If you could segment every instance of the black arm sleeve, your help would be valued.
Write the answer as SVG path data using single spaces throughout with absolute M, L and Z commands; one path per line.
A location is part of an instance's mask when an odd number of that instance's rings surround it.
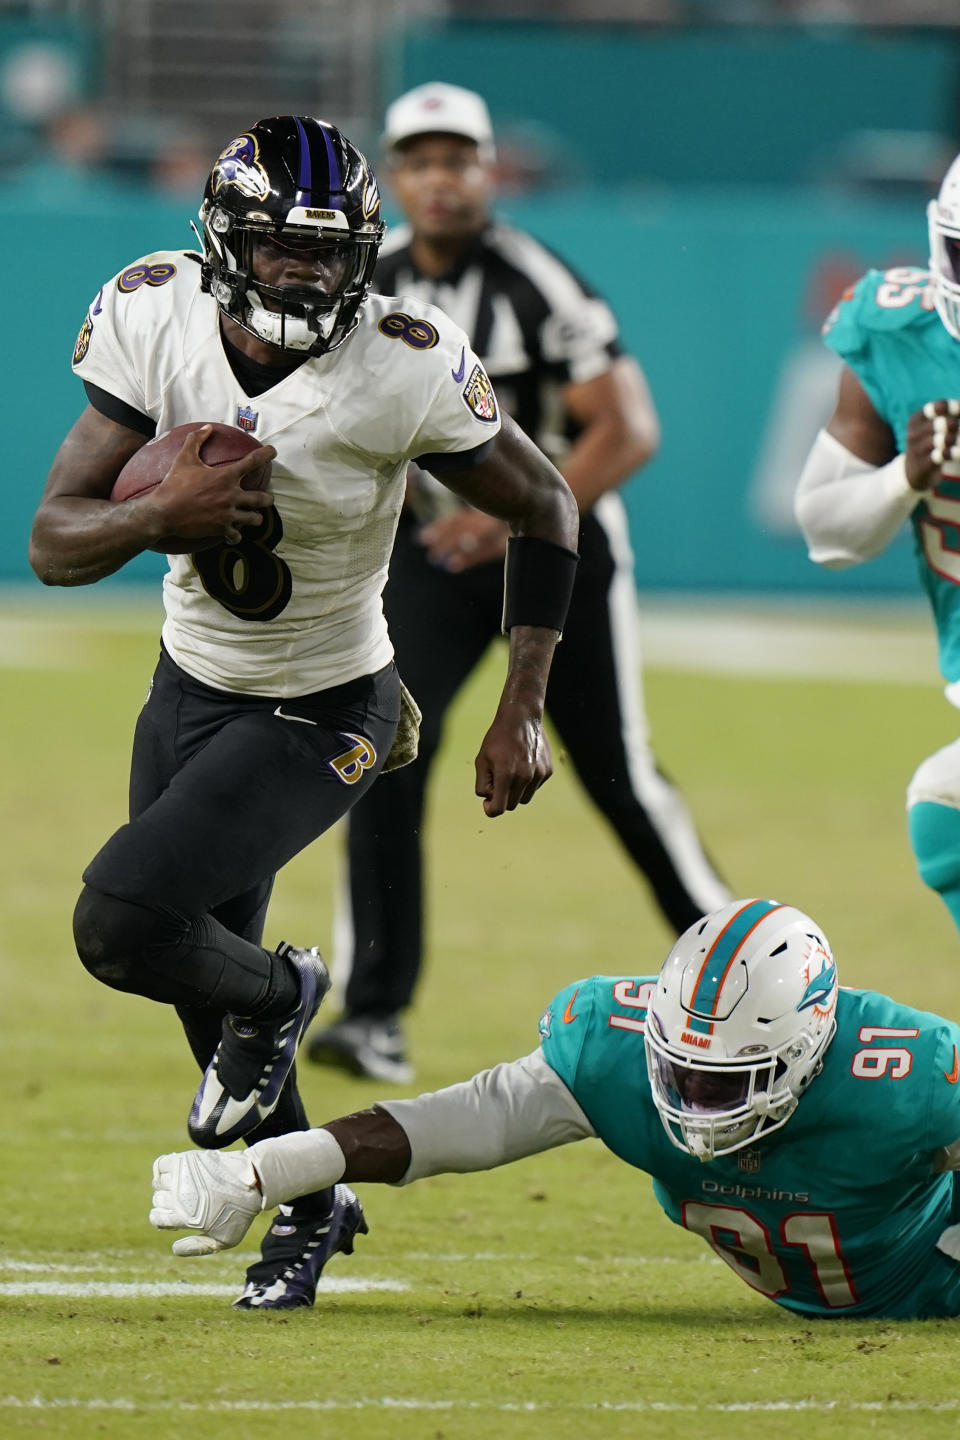
M 151 438 L 156 434 L 156 424 L 152 419 L 91 382 L 84 380 L 84 386 L 87 398 L 91 406 L 106 417 L 136 432 Z

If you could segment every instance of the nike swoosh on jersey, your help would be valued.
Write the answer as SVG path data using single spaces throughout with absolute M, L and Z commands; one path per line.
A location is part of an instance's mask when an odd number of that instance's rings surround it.
M 563 1023 L 568 1024 L 578 1018 L 578 1014 L 573 1012 L 572 1007 L 578 993 L 579 986 L 573 993 L 568 1001 L 563 1014 Z
M 956 1044 L 954 1047 L 954 1058 L 953 1067 L 950 1072 L 944 1071 L 944 1076 L 947 1081 L 952 1084 L 956 1084 L 960 1078 L 960 1057 Z
M 459 367 L 455 370 L 451 370 L 452 377 L 457 384 L 463 380 L 465 372 L 465 347 L 462 347 Z
M 304 717 L 284 713 L 279 705 L 273 713 L 276 716 L 285 720 L 316 726 L 319 723 Z

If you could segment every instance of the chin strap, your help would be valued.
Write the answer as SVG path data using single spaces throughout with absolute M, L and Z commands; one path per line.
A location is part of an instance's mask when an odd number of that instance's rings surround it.
M 289 350 L 310 350 L 318 339 L 318 333 L 310 329 L 306 320 L 299 316 L 291 316 L 268 310 L 255 290 L 247 290 L 246 299 L 248 311 L 246 322 L 249 329 L 265 342 Z M 336 312 L 332 312 L 323 319 L 319 338 L 326 339 L 333 328 L 337 317 Z

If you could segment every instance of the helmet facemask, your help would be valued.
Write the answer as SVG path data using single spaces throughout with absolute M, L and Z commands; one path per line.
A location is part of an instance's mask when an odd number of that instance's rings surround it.
M 929 266 L 936 309 L 948 333 L 955 339 L 960 340 L 960 157 L 956 157 L 947 171 L 936 198 L 929 203 L 927 210 L 930 250 Z
M 223 208 L 205 201 L 201 211 L 205 256 L 211 273 L 209 288 L 221 309 L 258 338 L 278 347 L 321 355 L 339 346 L 355 326 L 358 312 L 373 275 L 381 234 L 355 235 L 348 228 L 285 226 L 236 219 Z M 269 285 L 256 274 L 257 249 L 268 246 L 317 257 L 317 281 L 311 284 Z
M 836 969 L 826 941 L 803 913 L 768 901 L 748 901 L 728 906 L 694 925 L 678 941 L 663 967 L 645 1025 L 645 1050 L 652 1095 L 666 1133 L 676 1147 L 704 1161 L 738 1151 L 784 1125 L 796 1108 L 799 1098 L 821 1068 L 823 1055 L 836 1029 Z
M 792 1114 L 807 1080 L 801 1073 L 814 1059 L 811 1045 L 800 1038 L 773 1052 L 760 1045 L 745 1047 L 757 1053 L 710 1064 L 670 1046 L 652 1010 L 646 1028 L 646 1048 L 649 1077 L 662 1121 L 673 1143 L 704 1161 L 739 1150 L 783 1125 Z
M 960 216 L 941 204 L 939 200 L 934 200 L 927 206 L 930 246 L 929 266 L 933 285 L 935 306 L 943 324 L 954 339 L 960 340 Z

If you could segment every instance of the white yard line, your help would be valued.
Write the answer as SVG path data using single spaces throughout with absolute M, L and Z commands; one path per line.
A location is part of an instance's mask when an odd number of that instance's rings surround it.
M 105 1298 L 109 1299 L 175 1297 L 235 1297 L 241 1284 L 238 1280 L 233 1283 L 199 1283 L 183 1281 L 137 1282 L 95 1281 L 78 1282 L 44 1281 L 0 1282 L 0 1297 L 47 1296 L 61 1298 Z M 337 1294 L 373 1292 L 404 1292 L 410 1288 L 406 1283 L 393 1280 L 320 1278 L 317 1294 Z
M 814 677 L 854 682 L 873 681 L 937 686 L 938 676 L 933 626 L 924 604 L 910 601 L 832 602 L 779 597 L 677 596 L 652 595 L 639 598 L 644 664 L 651 669 L 803 679 Z M 0 668 L 78 668 L 90 663 L 85 641 L 105 632 L 140 630 L 157 635 L 162 619 L 157 595 L 137 589 L 110 596 L 36 596 L 26 591 L 0 588 Z
M 640 607 L 644 664 L 650 668 L 786 679 L 825 678 L 854 682 L 875 681 L 936 686 L 939 682 L 933 625 L 923 607 L 882 605 L 837 607 L 792 603 L 780 599 L 732 601 L 713 597 L 688 597 L 673 602 L 653 601 Z
M 353 1400 L 311 1399 L 300 1401 L 214 1401 L 203 1403 L 183 1401 L 139 1401 L 127 1398 L 65 1398 L 25 1397 L 0 1395 L 0 1409 L 33 1410 L 145 1411 L 175 1413 L 240 1413 L 277 1414 L 295 1412 L 354 1412 L 368 1410 L 393 1411 L 523 1413 L 667 1413 L 698 1414 L 803 1412 L 847 1414 L 860 1413 L 947 1413 L 960 1411 L 960 1400 L 932 1401 L 900 1401 L 887 1398 L 867 1401 L 836 1401 L 802 1400 L 690 1403 L 656 1400 L 575 1402 L 432 1400 L 414 1398 L 370 1397 Z
M 43 1262 L 7 1256 L 0 1261 L 0 1274 L 36 1274 L 82 1276 L 101 1274 L 116 1276 L 120 1273 L 157 1277 L 157 1265 L 146 1262 L 141 1255 L 138 1261 L 130 1262 L 100 1263 L 93 1259 L 88 1263 Z M 498 1263 L 531 1263 L 537 1259 L 534 1255 L 511 1252 L 482 1251 L 478 1252 L 445 1252 L 411 1251 L 402 1256 L 404 1263 L 431 1265 L 470 1264 L 481 1262 Z M 619 1268 L 639 1266 L 674 1265 L 718 1265 L 722 1263 L 717 1256 L 706 1252 L 682 1256 L 652 1255 L 618 1256 L 616 1262 Z M 235 1265 L 257 1252 L 237 1251 L 231 1256 L 205 1257 L 202 1262 L 204 1267 Z M 596 1256 L 574 1254 L 566 1257 L 566 1262 L 584 1266 L 597 1266 Z M 0 1295 L 10 1293 L 9 1282 L 0 1282 Z M 177 1285 L 192 1283 L 185 1281 L 156 1281 L 162 1283 Z M 393 1282 L 382 1281 L 379 1288 L 389 1288 Z

